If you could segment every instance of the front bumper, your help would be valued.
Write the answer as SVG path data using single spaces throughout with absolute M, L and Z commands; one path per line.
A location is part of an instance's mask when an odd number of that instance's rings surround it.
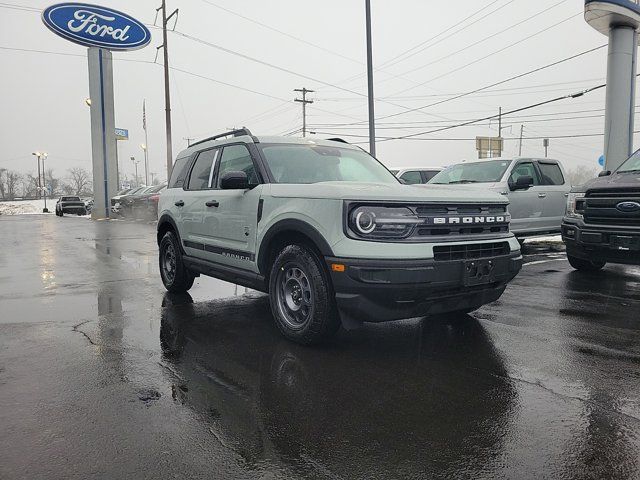
M 378 322 L 465 310 L 471 310 L 496 300 L 501 296 L 508 282 L 514 278 L 522 267 L 522 257 L 519 250 L 502 256 L 448 261 L 428 260 L 374 260 L 335 258 L 326 258 L 336 296 L 337 305 L 344 323 L 361 322 Z M 344 265 L 344 271 L 335 271 L 334 264 Z M 478 267 L 483 270 L 475 278 L 471 275 Z
M 564 217 L 562 225 L 562 238 L 566 246 L 567 254 L 579 258 L 594 261 L 602 261 L 613 263 L 640 265 L 640 229 L 627 228 L 619 226 L 597 226 L 585 224 L 582 220 Z

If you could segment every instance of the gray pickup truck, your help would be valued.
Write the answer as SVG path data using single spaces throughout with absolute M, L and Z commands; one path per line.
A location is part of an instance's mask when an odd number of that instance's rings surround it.
M 447 168 L 431 179 L 426 187 L 434 185 L 465 186 L 499 193 L 508 199 L 511 218 L 510 229 L 519 240 L 529 236 L 560 233 L 568 195 L 571 187 L 563 168 L 559 161 L 546 158 L 499 158 L 457 164 Z

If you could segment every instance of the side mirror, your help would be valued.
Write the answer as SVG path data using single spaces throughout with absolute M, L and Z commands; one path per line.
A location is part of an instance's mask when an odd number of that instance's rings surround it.
M 605 171 L 601 171 L 598 175 L 598 177 L 603 177 L 612 175 L 610 170 L 603 170 Z
M 519 190 L 525 190 L 533 186 L 533 178 L 528 175 L 523 176 L 519 176 L 515 183 L 509 183 L 510 190 L 514 191 Z
M 250 188 L 248 178 L 246 173 L 242 171 L 231 171 L 222 175 L 220 183 L 221 189 L 240 189 L 245 190 Z

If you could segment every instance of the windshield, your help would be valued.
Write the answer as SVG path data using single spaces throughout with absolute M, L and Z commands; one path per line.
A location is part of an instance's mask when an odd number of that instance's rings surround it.
M 64 196 L 63 198 L 62 196 L 62 201 L 80 201 L 80 198 L 76 196 Z
M 398 180 L 379 162 L 364 151 L 346 148 L 296 144 L 267 144 L 261 146 L 264 157 L 276 183 L 297 184 L 306 184 L 333 181 L 346 181 L 397 184 Z
M 633 172 L 640 172 L 640 150 L 638 150 L 627 159 L 616 171 L 616 173 Z
M 447 168 L 433 177 L 428 183 L 433 184 L 453 184 L 476 183 L 491 183 L 500 181 L 511 162 L 510 160 L 494 160 L 489 161 L 457 164 Z

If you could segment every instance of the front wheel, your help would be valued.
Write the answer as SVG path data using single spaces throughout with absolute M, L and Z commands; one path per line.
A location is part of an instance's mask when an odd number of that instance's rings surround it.
M 575 269 L 579 271 L 596 272 L 600 270 L 605 266 L 606 262 L 602 261 L 592 261 L 584 259 L 570 255 L 566 255 L 571 266 Z
M 270 303 L 276 325 L 284 336 L 296 342 L 307 345 L 320 343 L 333 336 L 340 326 L 340 322 L 333 292 L 327 273 L 317 255 L 305 246 L 297 245 L 289 245 L 280 251 L 271 269 L 269 287 Z
M 159 264 L 161 276 L 164 286 L 169 292 L 176 293 L 186 293 L 193 285 L 195 277 L 187 268 L 184 264 L 180 247 L 176 234 L 172 231 L 168 231 L 163 237 L 160 243 L 159 250 Z

